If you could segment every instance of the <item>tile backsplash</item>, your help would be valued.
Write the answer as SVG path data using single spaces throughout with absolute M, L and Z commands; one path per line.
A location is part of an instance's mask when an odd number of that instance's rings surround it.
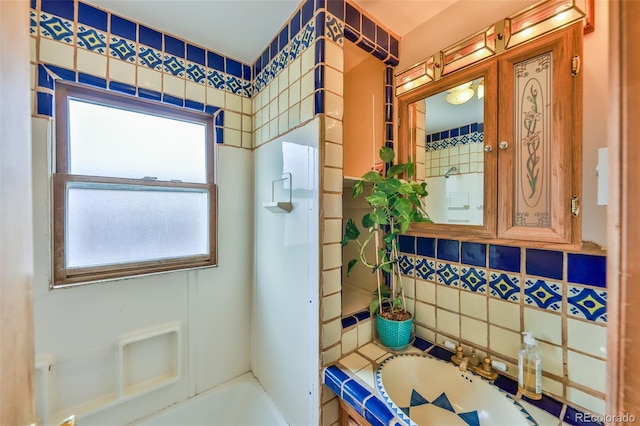
M 606 367 L 606 310 L 607 300 L 605 256 L 441 239 L 409 236 L 400 236 L 402 274 L 410 309 L 415 315 L 416 335 L 442 345 L 446 340 L 462 344 L 467 354 L 472 348 L 506 362 L 510 367 L 509 376 L 517 375 L 517 356 L 523 331 L 531 329 L 543 354 L 543 390 L 557 398 L 600 414 L 604 413 L 604 403 Z

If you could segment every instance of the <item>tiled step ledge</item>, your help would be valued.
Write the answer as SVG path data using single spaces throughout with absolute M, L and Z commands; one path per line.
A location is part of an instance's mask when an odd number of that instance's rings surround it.
M 398 352 L 391 353 L 373 343 L 369 343 L 356 351 L 342 358 L 335 364 L 325 368 L 323 376 L 324 383 L 338 396 L 364 417 L 372 426 L 405 425 L 406 423 L 397 417 L 380 397 L 375 385 L 375 374 L 377 367 L 384 359 Z M 494 384 L 502 390 L 517 399 L 521 404 L 541 426 L 560 426 L 573 425 L 577 426 L 598 425 L 603 425 L 603 422 L 583 421 L 597 417 L 556 400 L 546 395 L 539 401 L 530 400 L 524 397 L 517 396 L 517 382 L 507 376 L 499 375 Z M 416 336 L 413 346 L 401 352 L 426 354 L 433 357 L 450 362 L 452 353 Z

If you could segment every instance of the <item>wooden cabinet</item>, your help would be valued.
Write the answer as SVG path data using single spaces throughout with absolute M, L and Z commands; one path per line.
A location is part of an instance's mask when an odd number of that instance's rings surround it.
M 499 79 L 497 152 L 498 158 L 498 238 L 571 244 L 579 244 L 581 240 L 581 228 L 577 208 L 581 198 L 582 90 L 582 75 L 578 69 L 581 56 L 582 26 L 576 25 L 505 53 L 498 60 Z
M 445 235 L 469 241 L 490 239 L 495 242 L 518 245 L 525 241 L 529 247 L 579 248 L 581 241 L 581 224 L 579 209 L 582 187 L 582 74 L 579 67 L 582 50 L 582 25 L 578 23 L 517 47 L 441 78 L 399 97 L 400 127 L 400 157 L 420 159 L 426 156 L 417 150 L 427 150 L 425 164 L 440 162 L 440 176 L 447 170 L 459 175 L 466 171 L 462 153 L 463 144 L 473 145 L 480 161 L 478 179 L 483 179 L 483 219 L 481 224 L 463 225 L 445 222 L 413 225 L 410 231 L 416 234 L 438 236 Z M 483 83 L 484 95 L 482 144 L 459 140 L 458 133 L 433 147 L 424 120 L 429 121 L 429 99 L 441 93 L 451 92 L 467 81 L 474 88 Z M 426 203 L 451 203 L 451 192 L 432 187 Z M 459 155 L 449 157 L 449 162 L 442 162 L 442 152 L 429 159 L 429 151 L 446 145 L 461 149 Z M 440 180 L 449 185 L 452 180 L 447 172 Z

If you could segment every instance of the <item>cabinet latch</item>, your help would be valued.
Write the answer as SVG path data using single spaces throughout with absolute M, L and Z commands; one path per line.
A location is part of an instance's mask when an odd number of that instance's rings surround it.
M 573 217 L 578 217 L 580 213 L 580 201 L 578 197 L 577 196 L 573 196 L 571 200 L 571 213 Z
M 580 56 L 576 54 L 572 57 L 571 64 L 571 72 L 572 76 L 577 76 L 580 72 L 581 64 L 581 60 Z

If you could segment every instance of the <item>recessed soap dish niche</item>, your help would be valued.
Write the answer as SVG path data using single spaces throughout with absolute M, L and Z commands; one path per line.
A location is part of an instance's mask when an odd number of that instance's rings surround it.
M 181 376 L 181 329 L 179 323 L 170 323 L 165 325 L 131 333 L 120 337 L 118 345 L 118 365 L 120 370 L 118 394 L 120 398 L 125 398 L 146 393 L 179 380 Z

